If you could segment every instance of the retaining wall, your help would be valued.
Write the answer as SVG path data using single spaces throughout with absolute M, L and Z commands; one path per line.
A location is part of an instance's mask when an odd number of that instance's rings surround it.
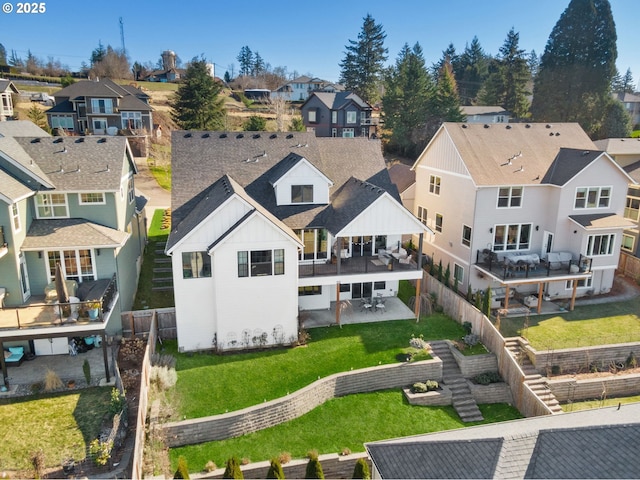
M 463 377 L 466 378 L 472 378 L 480 374 L 488 372 L 498 372 L 498 364 L 496 355 L 491 353 L 466 356 L 454 346 L 450 345 L 450 350 L 456 361 Z
M 351 394 L 398 388 L 429 379 L 442 380 L 442 363 L 440 359 L 433 359 L 419 362 L 401 363 L 363 369 L 335 374 L 319 380 L 287 396 L 234 412 L 212 416 L 169 423 L 162 426 L 168 447 L 172 448 L 180 446 L 230 438 L 261 430 L 299 417 L 330 399 Z
M 640 395 L 640 374 L 630 374 L 622 376 L 609 376 L 597 378 L 585 379 L 560 379 L 556 380 L 550 379 L 548 385 L 551 391 L 561 403 L 562 402 L 600 399 L 605 398 Z

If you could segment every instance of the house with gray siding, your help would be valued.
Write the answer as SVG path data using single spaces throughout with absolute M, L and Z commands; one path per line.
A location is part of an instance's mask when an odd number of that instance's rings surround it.
M 6 120 L 8 118 L 13 117 L 14 112 L 13 107 L 13 95 L 18 95 L 19 91 L 15 85 L 10 80 L 2 79 L 0 77 L 0 121 Z
M 304 124 L 308 132 L 314 132 L 317 137 L 337 137 L 350 138 L 359 137 L 376 138 L 379 118 L 372 115 L 374 109 L 356 94 L 351 92 L 328 93 L 324 92 L 313 92 L 301 107 L 301 113 Z
M 526 306 L 540 309 L 543 299 L 570 299 L 570 309 L 576 296 L 605 293 L 611 289 L 618 261 L 623 232 L 634 224 L 623 216 L 628 185 L 635 182 L 607 153 L 598 149 L 577 123 L 545 124 L 541 123 L 495 124 L 444 123 L 413 165 L 416 175 L 415 215 L 436 233 L 426 237 L 424 250 L 434 261 L 450 267 L 452 277 L 461 291 L 491 288 L 505 297 L 493 306 L 508 308 L 510 295 L 520 294 L 527 299 Z
M 95 334 L 116 334 L 121 331 L 120 312 L 132 309 L 146 236 L 144 212 L 137 208 L 134 185 L 135 165 L 126 137 L 95 136 L 87 137 L 52 137 L 29 121 L 14 121 L 0 123 L 0 295 L 2 299 L 0 344 L 17 341 L 24 343 L 29 339 L 46 340 L 51 333 L 66 353 L 67 337 Z M 72 305 L 57 305 L 57 290 L 53 288 L 57 264 L 66 280 Z M 96 319 L 88 316 L 89 304 L 99 303 Z

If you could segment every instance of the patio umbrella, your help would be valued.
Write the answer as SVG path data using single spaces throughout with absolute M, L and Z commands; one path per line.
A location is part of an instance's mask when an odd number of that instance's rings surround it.
M 58 302 L 60 304 L 69 303 L 69 296 L 65 279 L 59 262 L 56 262 L 55 275 L 55 284 Z

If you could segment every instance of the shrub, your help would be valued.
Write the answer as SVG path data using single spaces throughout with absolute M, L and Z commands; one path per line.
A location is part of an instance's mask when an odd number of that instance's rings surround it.
M 185 457 L 181 456 L 180 455 L 178 462 L 178 466 L 173 478 L 176 479 L 190 479 L 189 474 Z
M 471 322 L 466 321 L 464 322 L 463 322 L 462 326 L 464 329 L 467 335 L 471 334 L 472 332 L 472 326 Z
M 177 380 L 177 373 L 175 369 L 164 366 L 152 366 L 150 374 L 150 381 L 156 385 L 161 390 L 166 390 L 172 387 L 176 384 Z
M 59 377 L 55 372 L 51 370 L 47 370 L 47 373 L 45 374 L 44 387 L 44 391 L 48 392 L 51 391 L 56 390 L 63 387 L 63 383 Z
M 352 479 L 365 479 L 367 480 L 371 478 L 371 476 L 368 464 L 364 458 L 359 458 L 355 464 L 353 475 Z
M 439 389 L 439 384 L 437 381 L 433 380 L 427 380 L 426 385 L 427 391 L 434 391 Z
M 228 479 L 243 479 L 244 477 L 240 467 L 238 458 L 234 456 L 227 460 L 225 470 L 223 474 L 223 478 Z
M 414 348 L 419 350 L 423 349 L 427 347 L 427 342 L 423 339 L 423 335 L 422 334 L 418 337 L 416 337 L 412 335 L 411 339 L 409 341 L 410 346 Z
M 480 339 L 478 335 L 474 334 L 468 334 L 463 337 L 463 340 L 466 345 L 471 347 L 477 345 L 480 341 Z
M 91 368 L 88 359 L 85 359 L 83 363 L 83 371 L 87 385 L 90 386 L 91 384 Z
M 212 461 L 211 460 L 206 463 L 205 468 L 204 470 L 207 472 L 212 472 L 216 470 L 217 469 L 217 465 Z
M 292 459 L 292 457 L 290 453 L 288 452 L 281 452 L 278 458 L 281 464 L 285 464 L 289 463 Z
M 281 464 L 278 458 L 272 458 L 270 462 L 270 467 L 267 473 L 266 479 L 284 479 L 285 477 Z
M 36 451 L 31 454 L 31 462 L 33 467 L 34 475 L 34 479 L 41 479 L 44 472 L 45 462 L 45 456 L 44 451 L 41 449 Z
M 351 451 L 348 447 L 346 447 L 341 450 L 340 455 L 344 456 L 351 455 L 352 452 Z
M 155 353 L 150 356 L 150 362 L 152 366 L 164 366 L 170 369 L 175 368 L 177 359 L 173 356 L 168 354 L 163 354 Z
M 498 383 L 504 381 L 498 372 L 486 372 L 476 376 L 472 378 L 473 383 L 483 385 L 487 385 L 493 383 Z
M 428 391 L 426 383 L 420 382 L 418 382 L 413 384 L 412 389 L 413 393 L 425 393 Z
M 634 352 L 631 352 L 627 358 L 625 363 L 628 369 L 629 368 L 635 368 L 638 366 L 638 362 Z
M 99 466 L 103 466 L 107 464 L 108 461 L 111 457 L 111 453 L 113 446 L 113 441 L 102 441 L 98 439 L 95 439 L 91 441 L 89 448 L 89 452 L 93 458 L 95 464 Z
M 126 406 L 126 400 L 123 394 L 122 396 L 116 387 L 112 388 L 109 409 L 109 413 L 112 417 L 122 412 Z
M 322 467 L 318 458 L 317 454 L 312 454 L 306 467 L 305 479 L 324 479 L 324 475 L 323 472 Z

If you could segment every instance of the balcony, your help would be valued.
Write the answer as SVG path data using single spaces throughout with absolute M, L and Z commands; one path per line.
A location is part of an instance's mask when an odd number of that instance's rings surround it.
M 362 126 L 371 126 L 378 125 L 380 119 L 376 117 L 368 117 L 370 118 L 361 119 L 360 124 Z
M 516 283 L 520 280 L 537 279 L 569 278 L 573 277 L 582 278 L 589 276 L 591 271 L 592 259 L 580 254 L 576 260 L 570 252 L 550 252 L 546 260 L 539 258 L 537 254 L 498 253 L 485 249 L 477 251 L 476 261 L 475 265 L 479 270 L 504 282 Z
M 108 317 L 117 293 L 115 274 L 111 279 L 106 279 L 82 283 L 78 295 L 82 295 L 81 301 L 69 303 L 44 303 L 44 296 L 32 297 L 29 303 L 18 307 L 0 308 L 0 330 L 23 330 L 35 328 L 69 326 L 74 325 L 103 324 Z
M 365 256 L 340 259 L 340 272 L 338 272 L 338 262 L 334 256 L 332 260 L 322 263 L 299 264 L 299 278 L 308 277 L 346 275 L 386 273 L 404 271 L 406 272 L 420 270 L 417 264 L 413 259 L 407 262 L 403 262 L 393 257 L 389 258 L 387 263 L 383 261 L 377 256 Z

